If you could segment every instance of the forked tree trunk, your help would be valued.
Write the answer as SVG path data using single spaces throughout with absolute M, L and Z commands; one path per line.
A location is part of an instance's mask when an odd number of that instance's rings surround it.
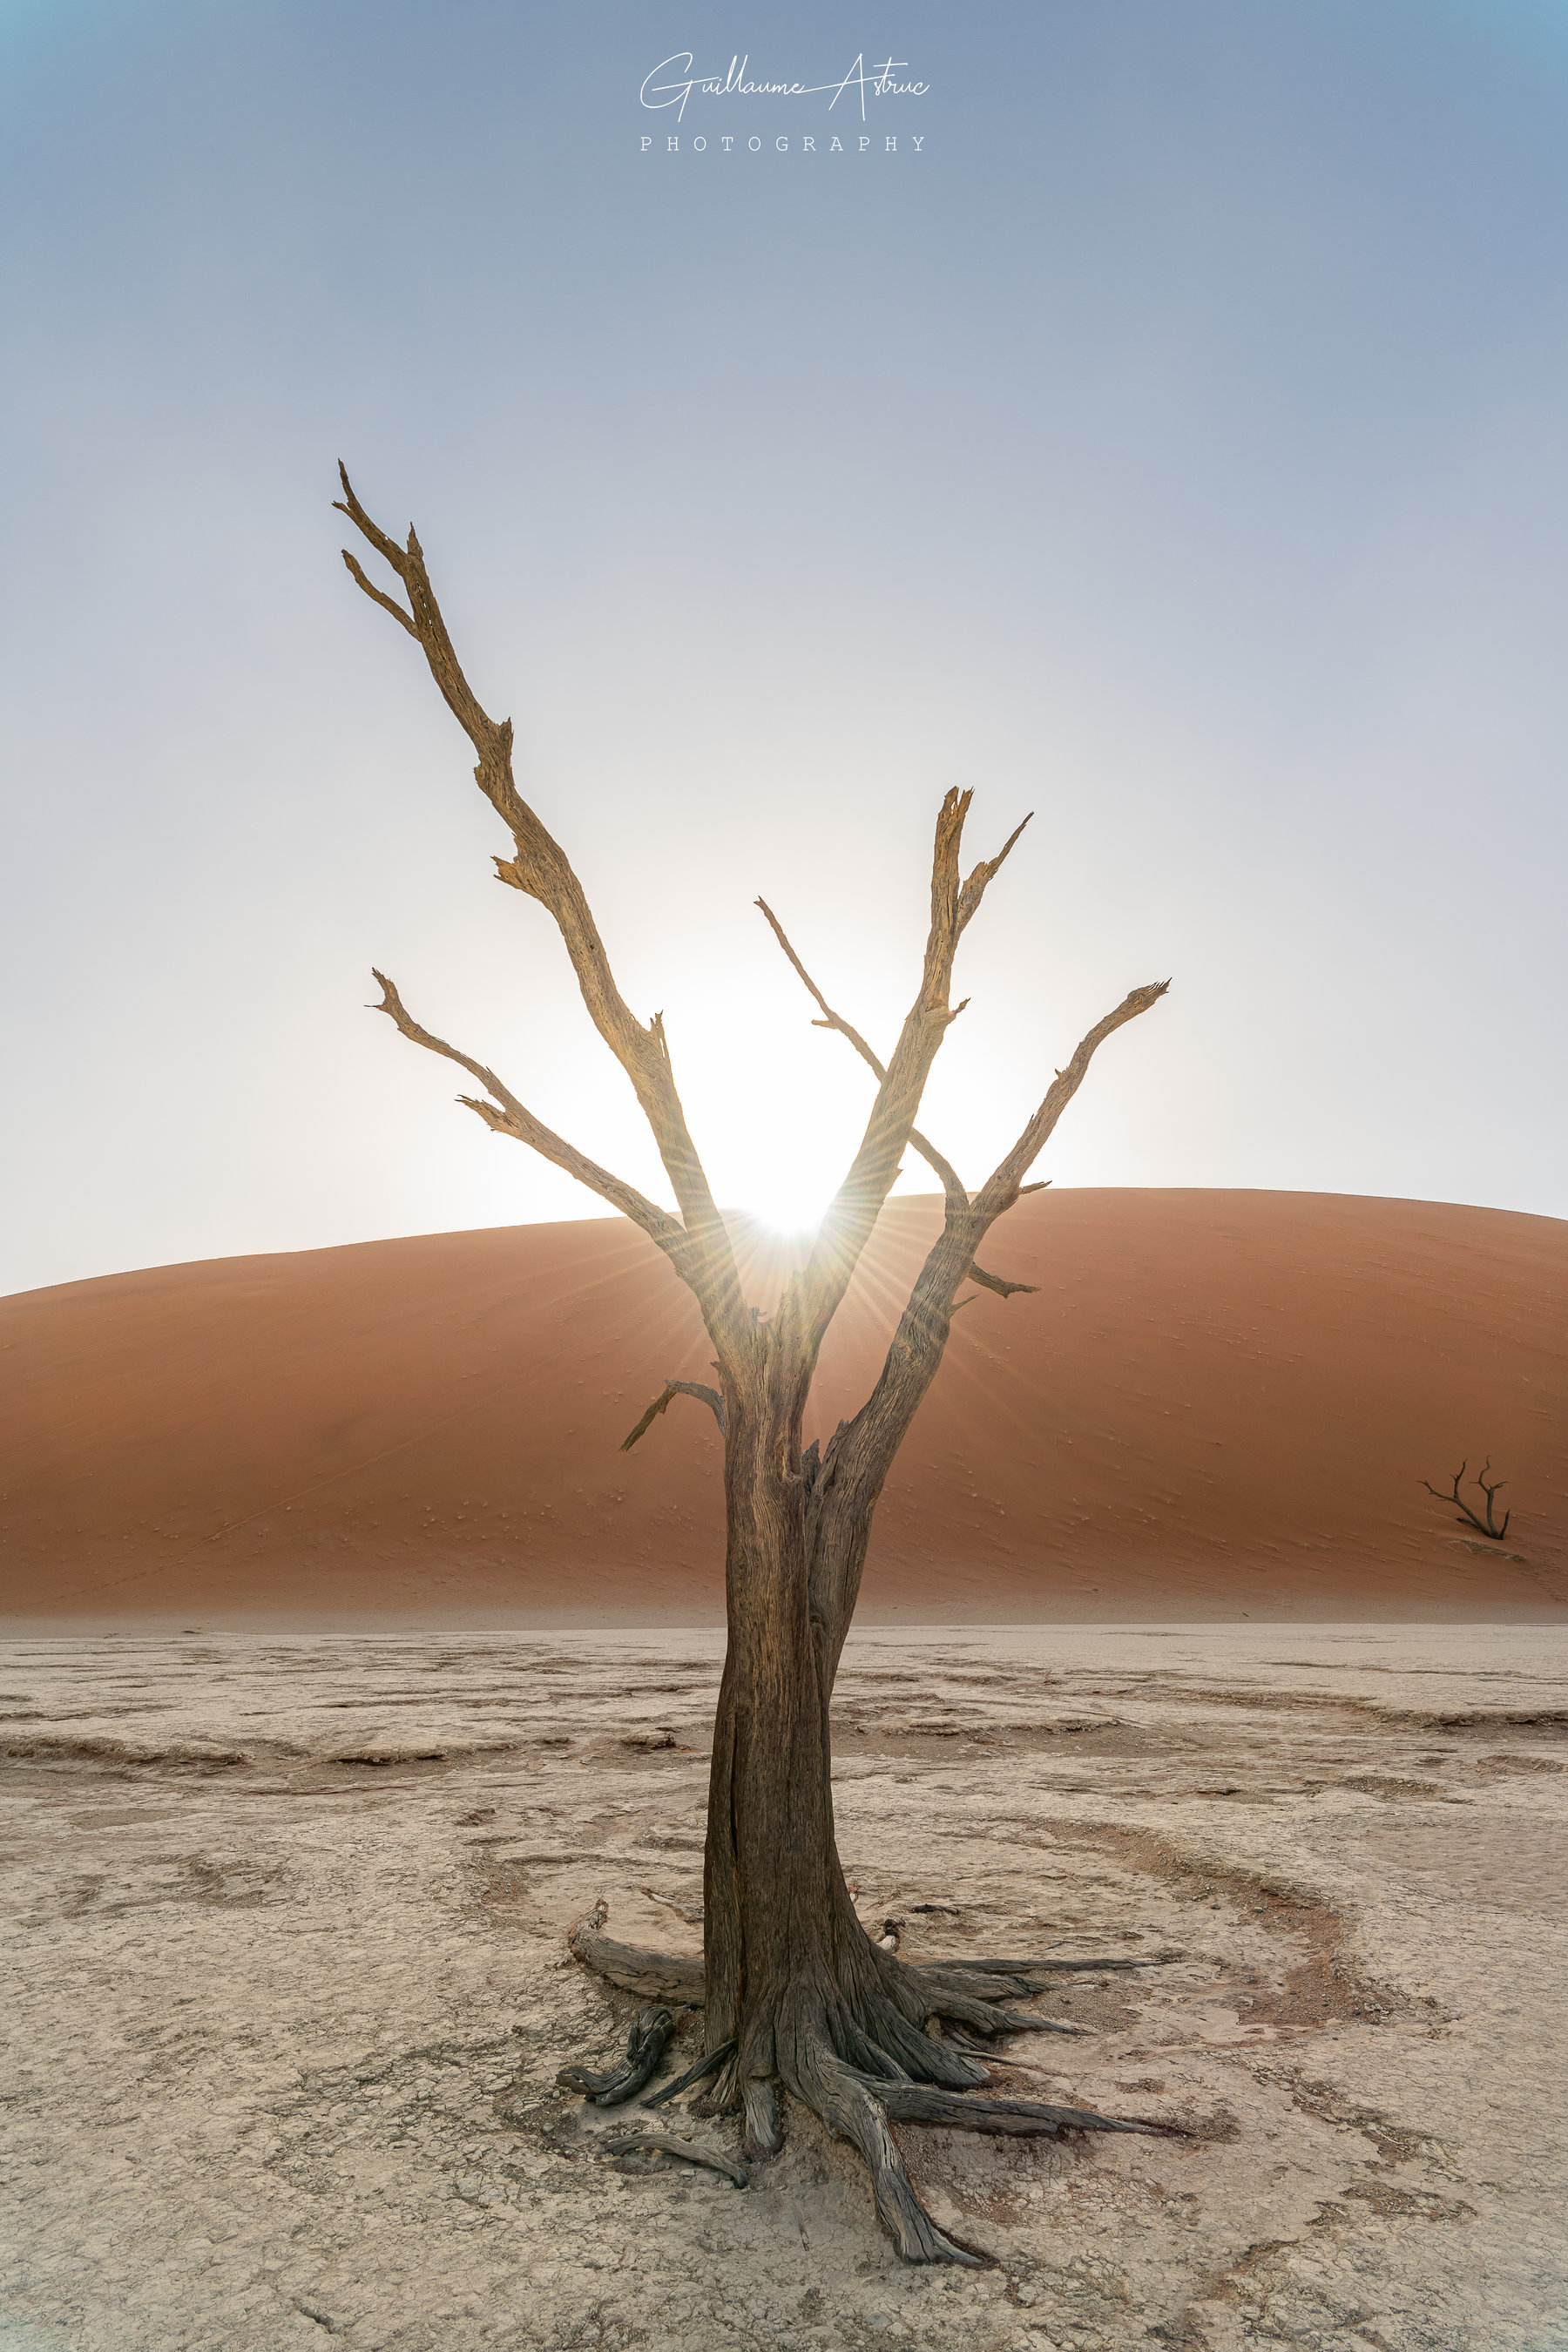
M 420 1026 L 380 972 L 384 1011 L 405 1038 L 468 1072 L 483 1092 L 459 1097 L 494 1132 L 525 1143 L 641 1227 L 697 1298 L 722 1387 L 671 1380 L 625 1443 L 630 1447 L 678 1394 L 710 1406 L 725 1434 L 728 1651 L 715 1729 L 707 1843 L 704 1986 L 709 2053 L 722 2053 L 706 2103 L 745 2113 L 748 2147 L 763 2154 L 778 2144 L 777 2084 L 852 2140 L 867 2159 L 879 2215 L 909 2259 L 974 2260 L 935 2228 L 914 2198 L 889 2128 L 889 2118 L 1019 2133 L 1136 2127 L 1043 2102 L 955 2097 L 986 2082 L 985 2068 L 928 2026 L 934 2016 L 989 2035 L 1042 2022 L 1005 2010 L 994 1996 L 1037 1992 L 1065 1962 L 962 1960 L 911 1969 L 871 1941 L 858 1922 L 833 1842 L 829 1726 L 831 1690 L 858 1591 L 873 1513 L 893 1459 L 942 1361 L 959 1291 L 967 1280 L 1003 1298 L 1025 1287 L 982 1270 L 974 1254 L 1026 1189 L 1026 1178 L 1103 1040 L 1159 1001 L 1166 983 L 1137 988 L 1083 1038 L 1005 1156 L 973 1194 L 915 1125 L 927 1078 L 957 1009 L 948 1000 L 957 943 L 1022 830 L 963 878 L 959 860 L 970 794 L 949 791 L 938 814 L 932 856 L 930 928 L 918 992 L 887 1065 L 826 1002 L 763 901 L 757 902 L 823 1016 L 868 1064 L 879 1084 L 861 1144 L 802 1266 L 769 1321 L 745 1301 L 734 1248 L 684 1118 L 661 1015 L 639 1022 L 619 994 L 588 901 L 564 852 L 515 787 L 510 720 L 491 720 L 463 675 L 413 530 L 402 547 L 370 520 L 341 467 L 343 511 L 403 585 L 408 604 L 374 586 L 347 550 L 343 558 L 357 584 L 414 639 L 477 754 L 476 781 L 510 833 L 514 856 L 495 860 L 499 879 L 542 904 L 555 921 L 594 1026 L 629 1079 L 657 1144 L 677 1207 L 667 1211 L 546 1127 L 486 1065 Z M 872 1394 L 825 1448 L 801 1449 L 802 1423 L 818 1353 L 910 1147 L 928 1160 L 944 1187 L 944 1223 L 910 1296 Z M 690 1997 L 692 1967 L 620 1948 L 620 1981 Z M 650 2022 L 638 2082 L 669 2027 Z
M 987 2080 L 984 2067 L 926 2030 L 942 2011 L 991 2032 L 1009 2020 L 988 1996 L 1017 1983 L 927 1981 L 873 1943 L 859 1921 L 837 1853 L 832 1808 L 830 1705 L 837 1668 L 866 1552 L 875 1495 L 863 1498 L 851 1521 L 811 1506 L 821 1472 L 816 1447 L 802 1456 L 800 1402 L 809 1386 L 809 1348 L 798 1329 L 799 1286 L 790 1284 L 773 1328 L 759 1330 L 750 1381 L 725 1386 L 727 1654 L 715 1718 L 705 1849 L 704 1961 L 705 2049 L 731 2053 L 700 2103 L 710 2112 L 744 2111 L 747 2154 L 771 2154 L 783 2137 L 775 2092 L 782 2087 L 827 2119 L 867 2157 L 879 2214 L 907 2259 L 963 2259 L 919 2206 L 872 2085 L 936 2084 L 946 2091 L 969 2090 Z

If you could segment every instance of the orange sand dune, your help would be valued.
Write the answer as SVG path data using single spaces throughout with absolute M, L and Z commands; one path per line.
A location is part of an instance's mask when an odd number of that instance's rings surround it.
M 987 1261 L 1039 1294 L 970 1305 L 883 1497 L 862 1605 L 867 1618 L 1509 1617 L 1568 1606 L 1568 1223 L 1540 1217 L 1404 1201 L 1203 1191 L 1048 1192 L 1022 1202 L 994 1237 Z M 134 1273 L 0 1299 L 0 1606 L 15 1622 L 345 1624 L 386 1614 L 438 1624 L 700 1622 L 721 1614 L 721 1511 L 718 1435 L 702 1406 L 679 1400 L 628 1457 L 617 1444 L 668 1376 L 706 1377 L 708 1349 L 689 1301 L 652 1246 L 626 1224 L 599 1221 L 437 1236 Z M 868 1384 L 897 1301 L 938 1218 L 935 1202 L 895 1203 L 823 1358 L 818 1427 L 854 1409 Z M 1470 1545 L 1416 1483 L 1490 1454 L 1515 1514 L 1505 1545 Z M 753 1235 L 750 1293 L 766 1312 L 778 1276 Z

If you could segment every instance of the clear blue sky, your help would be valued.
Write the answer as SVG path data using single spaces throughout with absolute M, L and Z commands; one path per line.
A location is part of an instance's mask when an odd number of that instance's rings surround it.
M 888 1041 L 914 986 L 931 814 L 949 783 L 973 785 L 975 852 L 1038 812 L 963 955 L 967 992 L 924 1123 L 976 1181 L 1084 1027 L 1135 982 L 1173 975 L 1169 1002 L 1110 1047 L 1039 1171 L 1065 1183 L 1238 1185 L 1415 1194 L 1568 1213 L 1562 1004 L 1568 554 L 1568 13 L 1520 0 L 1029 0 L 1027 6 L 406 5 L 404 1 L 10 5 L 0 8 L 5 788 L 5 1288 L 185 1258 L 592 1213 L 597 1204 L 453 1106 L 451 1076 L 363 1011 L 377 961 L 423 1020 L 495 1065 L 535 1110 L 650 1186 L 658 1176 L 542 913 L 486 877 L 500 835 L 414 648 L 343 574 L 333 460 L 390 528 L 416 520 L 477 690 L 518 723 L 521 781 L 579 864 L 632 1003 L 665 1013 L 693 1122 L 724 1199 L 804 1211 L 852 1149 L 868 1095 L 847 1048 L 819 1034 L 750 900 L 766 894 L 844 1011 Z M 638 103 L 648 70 L 689 47 L 701 68 L 817 83 L 889 56 L 930 85 L 922 97 L 847 98 L 694 98 L 681 124 Z

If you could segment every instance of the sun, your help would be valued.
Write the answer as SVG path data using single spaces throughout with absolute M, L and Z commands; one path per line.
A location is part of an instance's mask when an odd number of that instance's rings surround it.
M 777 1240 L 791 1241 L 815 1236 L 843 1171 L 830 1166 L 826 1150 L 813 1149 L 813 1139 L 805 1137 L 773 1142 L 772 1139 L 748 1159 L 733 1187 L 736 1207 Z
M 780 1241 L 800 1241 L 816 1235 L 827 1205 L 828 1194 L 826 1189 L 780 1181 L 750 1186 L 742 1209 L 773 1238 Z

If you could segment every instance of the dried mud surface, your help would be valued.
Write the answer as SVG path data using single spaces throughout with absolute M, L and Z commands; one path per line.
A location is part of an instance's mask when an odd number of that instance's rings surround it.
M 795 2109 L 784 2154 L 741 2189 L 676 2158 L 639 2171 L 604 2145 L 637 2111 L 587 2109 L 554 2084 L 562 2063 L 615 2053 L 637 2006 L 566 1957 L 564 1933 L 601 1896 L 624 1939 L 699 1949 L 706 1749 L 720 1641 L 704 1633 L 70 1639 L 11 1643 L 0 1706 L 7 1947 L 0 2345 L 13 2352 L 262 2352 L 296 2345 L 459 2352 L 468 2347 L 944 2347 L 959 2352 L 1232 2352 L 1252 2344 L 1420 2352 L 1555 2352 L 1568 2344 L 1563 1981 L 1568 1942 L 1568 1643 L 1552 1628 L 1267 1627 L 868 1633 L 847 1654 L 835 1729 L 840 1845 L 866 1920 L 900 1919 L 907 1955 L 1030 1950 L 1183 1957 L 1147 1974 L 1079 1978 L 1036 2006 L 1087 2032 L 1016 2038 L 1011 2088 L 1189 2125 L 1191 2138 L 998 2141 L 914 2127 L 899 2137 L 938 2221 L 993 2259 L 978 2274 L 900 2267 L 878 2232 L 858 2160 Z M 660 2118 L 732 2155 L 738 2132 L 675 2106 Z M 684 2064 L 698 2027 L 689 2016 L 669 2057 Z

